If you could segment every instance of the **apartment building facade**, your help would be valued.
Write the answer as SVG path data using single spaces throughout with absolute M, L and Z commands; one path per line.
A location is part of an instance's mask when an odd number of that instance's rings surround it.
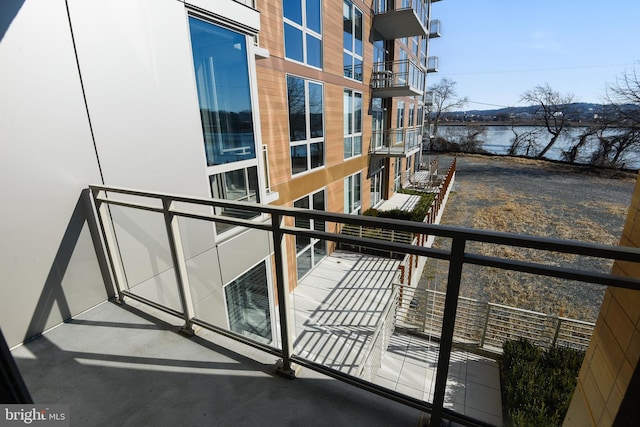
M 0 83 L 2 115 L 0 129 L 4 142 L 2 164 L 3 194 L 8 202 L 2 223 L 2 269 L 8 277 L 0 314 L 0 322 L 11 346 L 19 343 L 112 296 L 110 270 L 93 247 L 100 247 L 86 188 L 92 183 L 200 197 L 247 201 L 358 214 L 388 198 L 404 184 L 418 165 L 429 35 L 430 1 L 293 0 L 93 1 L 25 1 L 3 2 L 0 52 L 5 77 Z M 190 285 L 192 310 L 210 323 L 243 334 L 261 334 L 264 342 L 273 342 L 275 303 L 271 258 L 272 243 L 266 234 L 227 225 L 180 220 Z M 170 255 L 162 246 L 167 237 L 166 224 L 157 218 L 122 207 L 109 210 L 119 249 L 125 254 L 118 285 L 171 310 L 181 305 Z M 290 289 L 332 249 L 325 241 L 289 240 Z M 232 209 L 217 209 L 213 214 L 259 220 L 250 213 Z M 47 318 L 37 317 L 38 305 L 50 301 L 60 307 Z M 249 304 L 254 309 L 249 321 L 241 307 Z M 296 224 L 321 229 L 331 224 Z
M 256 58 L 256 64 L 263 144 L 267 155 L 269 189 L 275 196 L 272 203 L 289 207 L 308 208 L 356 214 L 379 205 L 408 183 L 419 166 L 427 69 L 435 72 L 434 59 L 428 56 L 429 38 L 439 36 L 439 20 L 431 27 L 431 1 L 411 0 L 383 1 L 341 0 L 287 0 L 256 2 L 262 16 L 258 45 L 268 51 L 268 57 Z M 290 288 L 332 250 L 325 242 L 299 238 L 288 243 L 297 250 L 288 254 Z M 330 224 L 295 224 L 299 226 L 323 229 Z

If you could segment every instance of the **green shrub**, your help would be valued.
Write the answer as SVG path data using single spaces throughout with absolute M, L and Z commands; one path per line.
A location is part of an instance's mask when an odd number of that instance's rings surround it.
M 510 426 L 561 426 L 577 382 L 577 377 L 584 355 L 584 351 L 561 347 L 553 347 L 547 350 L 541 348 L 523 339 L 515 341 L 508 341 L 504 343 L 501 367 L 503 411 Z

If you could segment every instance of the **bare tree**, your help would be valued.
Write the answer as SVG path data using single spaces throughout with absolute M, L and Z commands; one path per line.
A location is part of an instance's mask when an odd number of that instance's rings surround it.
M 566 131 L 567 118 L 567 108 L 573 101 L 575 97 L 571 94 L 561 94 L 550 87 L 548 83 L 543 84 L 545 85 L 537 86 L 533 90 L 529 90 L 522 94 L 521 101 L 525 102 L 538 107 L 535 113 L 543 119 L 545 127 L 551 136 L 551 138 L 547 144 L 537 155 L 538 158 L 543 158 L 548 151 L 555 143 L 561 134 Z
M 591 160 L 593 164 L 613 166 L 623 165 L 627 154 L 640 152 L 640 77 L 637 70 L 635 66 L 633 69 L 620 74 L 614 83 L 608 87 L 606 99 L 611 106 L 612 111 L 607 114 L 611 129 L 606 135 L 602 134 L 598 141 L 598 146 L 593 155 Z
M 438 130 L 438 124 L 440 123 L 443 113 L 462 108 L 468 101 L 467 97 L 459 98 L 455 88 L 457 82 L 448 78 L 444 78 L 439 82 L 429 87 L 428 91 L 431 96 L 431 102 L 427 102 L 426 109 L 426 120 L 428 125 L 433 127 L 433 131 L 432 136 L 436 138 Z
M 520 127 L 515 126 L 513 122 L 511 127 L 514 137 L 511 141 L 511 145 L 507 153 L 509 155 L 523 155 L 529 158 L 539 151 L 539 140 L 541 129 L 537 127 L 529 128 L 531 127 L 524 127 L 520 133 Z

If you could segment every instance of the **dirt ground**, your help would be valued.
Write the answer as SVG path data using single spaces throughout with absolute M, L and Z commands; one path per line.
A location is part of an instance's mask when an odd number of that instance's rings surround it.
M 635 183 L 636 174 L 628 172 L 598 172 L 585 168 L 540 161 L 493 156 L 458 156 L 455 182 L 441 224 L 608 244 L 618 244 Z M 461 295 L 485 301 L 591 321 L 595 320 L 605 290 L 601 286 L 536 277 L 531 275 L 473 266 L 464 266 Z M 476 244 L 468 249 L 484 254 L 608 272 L 612 263 L 561 254 L 541 254 L 537 251 L 501 246 L 484 246 Z M 423 277 L 428 286 L 441 290 L 446 286 L 447 262 L 430 260 Z M 450 156 L 439 156 L 440 169 L 444 172 L 452 160 Z M 442 239 L 436 241 L 436 247 L 448 247 L 449 241 Z

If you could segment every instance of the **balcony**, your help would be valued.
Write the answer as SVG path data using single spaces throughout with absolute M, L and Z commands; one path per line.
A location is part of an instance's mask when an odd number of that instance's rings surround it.
M 436 56 L 429 56 L 427 62 L 427 68 L 426 73 L 431 73 L 438 72 L 438 68 L 439 58 Z
M 430 21 L 429 32 L 429 38 L 437 38 L 441 37 L 441 21 L 439 20 L 432 20 Z
M 422 96 L 424 92 L 425 74 L 421 66 L 410 60 L 403 60 L 399 61 L 393 61 L 374 63 L 373 66 L 371 85 L 373 92 L 373 96 L 383 98 L 407 96 Z
M 372 132 L 372 136 L 370 154 L 388 157 L 408 157 L 420 151 L 422 138 L 420 127 L 411 128 L 391 129 Z
M 374 34 L 384 40 L 391 40 L 406 37 L 418 36 L 427 37 L 429 20 L 428 13 L 428 8 L 424 4 L 422 0 L 393 0 L 389 2 L 382 2 L 376 1 L 375 4 L 373 24 Z
M 465 371 L 477 378 L 489 363 L 459 352 L 479 344 L 496 346 L 492 324 L 503 334 L 507 318 L 540 323 L 534 315 L 492 306 L 475 308 L 487 317 L 470 314 L 469 302 L 459 296 L 463 270 L 489 268 L 497 274 L 520 274 L 535 277 L 542 286 L 552 286 L 550 279 L 574 286 L 601 286 L 640 289 L 640 280 L 577 267 L 579 260 L 604 259 L 640 263 L 640 249 L 577 242 L 334 213 L 140 191 L 92 185 L 89 210 L 97 218 L 96 252 L 105 253 L 120 305 L 105 302 L 12 351 L 36 402 L 71 403 L 72 425 L 162 425 L 205 424 L 254 425 L 266 421 L 292 425 L 309 420 L 322 420 L 322 424 L 411 425 L 428 420 L 436 427 L 442 418 L 461 425 L 480 426 L 499 424 L 480 417 L 473 407 L 451 405 L 449 398 L 464 395 L 476 386 L 457 377 L 454 371 L 465 358 Z M 201 262 L 207 251 L 225 251 L 225 241 L 212 241 L 209 249 L 194 252 L 188 231 L 194 222 L 204 229 L 224 224 L 240 236 L 265 235 L 270 243 L 266 269 L 278 291 L 268 309 L 274 326 L 272 340 L 257 339 L 264 317 L 256 308 L 258 301 L 247 299 L 240 312 L 247 327 L 238 331 L 202 303 L 222 296 L 207 291 L 223 275 L 233 282 L 237 276 L 230 264 Z M 374 251 L 405 254 L 402 261 L 364 254 L 335 252 L 303 279 L 292 293 L 287 284 L 287 255 L 295 238 L 354 245 Z M 393 389 L 382 374 L 397 371 L 384 363 L 397 361 L 399 351 L 406 352 L 401 360 L 425 361 L 431 370 L 422 369 L 432 385 L 416 394 L 399 381 Z M 417 310 L 431 305 L 437 321 L 430 323 L 424 344 L 392 337 L 403 322 L 415 325 Z M 411 269 L 428 258 L 448 263 L 445 294 L 435 292 Z M 35 303 L 34 321 L 45 319 L 55 310 L 64 310 L 67 300 L 76 297 L 70 289 L 54 294 L 44 292 Z M 550 319 L 548 327 L 536 335 L 572 343 L 582 343 L 583 325 L 565 327 L 562 319 Z M 139 263 L 149 263 L 158 277 L 154 291 L 131 282 Z M 530 260 L 517 259 L 501 248 L 528 248 L 537 252 Z M 376 231 L 412 237 L 411 244 L 381 238 Z M 347 236 L 338 231 L 346 224 L 367 230 L 360 236 Z M 548 254 L 567 254 L 566 261 L 545 263 L 531 260 L 547 259 Z M 496 256 L 480 255 L 478 244 L 497 248 Z M 253 215 L 237 217 L 211 214 L 222 210 L 227 213 L 251 211 Z M 447 242 L 443 249 L 429 247 L 434 235 Z M 485 334 L 469 336 L 471 322 L 480 325 Z M 260 248 L 251 239 L 252 251 L 243 250 L 243 257 Z M 290 382 L 273 375 L 274 371 L 297 381 Z M 136 246 L 144 256 L 124 250 Z M 415 379 L 415 371 L 405 373 Z

